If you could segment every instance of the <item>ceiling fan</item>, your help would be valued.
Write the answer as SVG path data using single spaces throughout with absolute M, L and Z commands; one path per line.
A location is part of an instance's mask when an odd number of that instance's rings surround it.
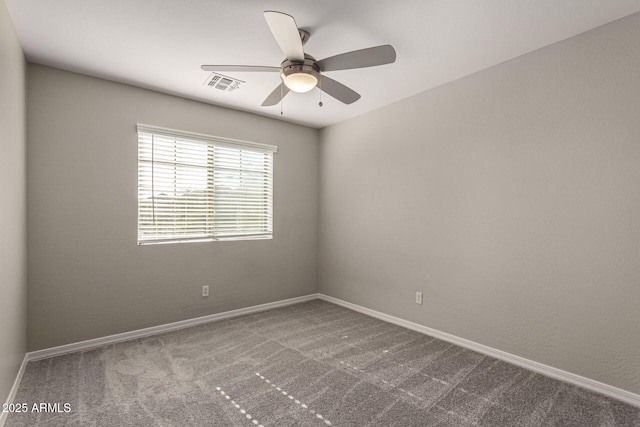
M 344 53 L 326 58 L 318 61 L 310 55 L 304 52 L 303 46 L 308 40 L 310 35 L 308 31 L 298 28 L 293 17 L 285 13 L 274 11 L 265 11 L 264 15 L 268 25 L 277 43 L 286 57 L 279 67 L 271 66 L 219 65 L 201 65 L 202 70 L 206 71 L 245 72 L 279 72 L 282 81 L 263 102 L 261 106 L 272 106 L 277 104 L 291 91 L 302 93 L 310 91 L 317 86 L 323 91 L 345 104 L 350 104 L 361 98 L 358 93 L 346 86 L 322 74 L 324 72 L 368 67 L 393 63 L 396 59 L 396 53 L 392 45 L 383 45 Z

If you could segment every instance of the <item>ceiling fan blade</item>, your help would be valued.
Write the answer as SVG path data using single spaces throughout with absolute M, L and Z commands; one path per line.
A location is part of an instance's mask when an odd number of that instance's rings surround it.
M 263 66 L 253 66 L 231 65 L 202 65 L 201 69 L 205 71 L 220 72 L 218 71 L 231 72 L 278 72 L 281 70 L 280 67 Z
M 348 87 L 328 77 L 321 75 L 320 78 L 320 83 L 319 87 L 325 92 L 331 96 L 342 102 L 346 104 L 350 104 L 358 100 L 362 96 Z
M 331 71 L 360 68 L 368 67 L 387 64 L 395 62 L 396 58 L 396 53 L 394 49 L 391 45 L 380 45 L 382 46 L 373 47 L 344 53 L 320 60 L 317 63 L 321 71 Z
M 277 104 L 289 93 L 290 89 L 283 83 L 279 84 L 264 101 L 261 106 L 272 106 Z
M 265 11 L 264 15 L 268 25 L 277 43 L 287 59 L 298 61 L 304 61 L 304 55 L 303 46 L 298 28 L 293 17 L 284 13 L 273 11 Z

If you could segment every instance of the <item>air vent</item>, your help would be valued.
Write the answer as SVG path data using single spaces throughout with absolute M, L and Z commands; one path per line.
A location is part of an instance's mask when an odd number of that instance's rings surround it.
M 216 89 L 228 92 L 231 92 L 239 88 L 240 84 L 245 82 L 238 79 L 213 72 L 207 79 L 205 82 L 205 84 Z

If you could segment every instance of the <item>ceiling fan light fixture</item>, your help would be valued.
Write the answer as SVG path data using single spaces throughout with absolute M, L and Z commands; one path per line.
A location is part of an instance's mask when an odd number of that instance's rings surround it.
M 304 93 L 309 91 L 313 89 L 317 85 L 318 81 L 316 77 L 311 74 L 303 73 L 293 73 L 295 74 L 290 74 L 284 77 L 284 82 L 287 87 L 294 92 L 300 93 Z
M 320 74 L 319 71 L 312 61 L 305 60 L 305 63 L 293 63 L 287 60 L 288 64 L 283 64 L 281 73 L 281 77 L 284 83 L 291 91 L 299 93 L 304 93 L 309 91 L 316 87 L 318 83 Z

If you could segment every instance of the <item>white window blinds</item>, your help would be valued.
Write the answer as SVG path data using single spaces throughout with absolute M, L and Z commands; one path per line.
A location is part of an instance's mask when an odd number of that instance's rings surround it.
M 278 149 L 274 146 L 226 139 L 142 125 L 138 125 L 138 244 L 153 243 L 231 239 L 272 238 L 273 200 L 273 155 Z

